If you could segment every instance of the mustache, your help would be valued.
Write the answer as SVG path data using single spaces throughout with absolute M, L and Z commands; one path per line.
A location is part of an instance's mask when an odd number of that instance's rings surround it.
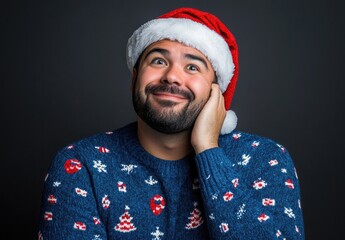
M 179 95 L 191 101 L 194 100 L 194 94 L 191 92 L 180 88 L 175 85 L 168 85 L 166 84 L 152 85 L 153 84 L 149 85 L 145 88 L 145 92 L 147 95 L 150 94 L 160 93 L 164 92 L 168 93 L 175 94 Z

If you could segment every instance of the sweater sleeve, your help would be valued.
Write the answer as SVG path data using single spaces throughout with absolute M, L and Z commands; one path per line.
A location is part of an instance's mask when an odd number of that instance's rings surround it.
M 106 239 L 105 227 L 101 221 L 98 211 L 97 204 L 93 191 L 93 187 L 90 175 L 86 165 L 78 155 L 74 153 L 73 149 L 66 148 L 60 151 L 53 160 L 45 180 L 42 197 L 40 218 L 39 223 L 39 239 L 60 240 L 89 239 Z
M 222 148 L 215 148 L 204 151 L 196 156 L 196 160 L 201 186 L 201 190 L 211 239 L 304 239 L 304 232 L 302 212 L 301 208 L 299 183 L 293 162 L 287 150 L 278 144 L 269 143 L 270 146 L 261 146 L 261 150 L 249 154 L 245 151 L 235 154 L 231 154 Z

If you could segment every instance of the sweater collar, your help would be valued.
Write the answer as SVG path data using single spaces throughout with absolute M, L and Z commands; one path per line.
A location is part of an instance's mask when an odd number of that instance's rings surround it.
M 161 175 L 163 177 L 179 177 L 186 176 L 189 172 L 191 168 L 194 164 L 194 158 L 195 154 L 191 153 L 181 159 L 172 161 L 168 160 L 161 159 L 154 156 L 147 152 L 141 145 L 137 136 L 137 124 L 138 123 L 134 122 L 127 125 L 124 129 L 126 129 L 124 136 L 123 143 L 127 150 L 127 153 L 133 157 L 139 162 L 143 165 L 153 170 L 157 174 Z

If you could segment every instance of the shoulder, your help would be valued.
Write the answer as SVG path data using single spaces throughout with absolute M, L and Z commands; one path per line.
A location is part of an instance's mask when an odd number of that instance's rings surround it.
M 255 160 L 258 164 L 262 164 L 263 161 L 269 164 L 275 164 L 277 160 L 284 162 L 288 165 L 293 165 L 290 155 L 287 148 L 281 143 L 266 137 L 250 133 L 235 130 L 228 134 L 221 136 L 219 141 L 221 146 L 227 154 L 229 156 L 236 158 L 241 161 L 245 163 L 247 159 Z
M 221 145 L 226 146 L 230 146 L 238 148 L 258 148 L 259 146 L 264 147 L 267 149 L 281 149 L 279 150 L 284 151 L 286 150 L 284 146 L 276 141 L 272 139 L 262 136 L 250 133 L 235 130 L 231 132 L 231 133 L 223 135 L 220 136 L 220 141 Z
M 280 143 L 272 139 L 254 134 L 247 133 L 239 131 L 234 131 L 227 135 L 223 135 L 221 138 L 221 147 L 233 165 L 234 169 L 246 172 L 247 176 L 252 176 L 253 180 L 258 177 L 267 179 L 276 178 L 291 179 L 296 184 L 298 178 L 296 168 L 288 150 Z
M 88 159 L 97 159 L 100 155 L 113 154 L 123 151 L 124 146 L 126 141 L 131 137 L 134 131 L 134 124 L 132 123 L 125 126 L 115 130 L 109 131 L 100 132 L 80 139 L 73 142 L 59 149 L 56 155 L 56 158 L 71 158 L 84 159 L 84 161 Z

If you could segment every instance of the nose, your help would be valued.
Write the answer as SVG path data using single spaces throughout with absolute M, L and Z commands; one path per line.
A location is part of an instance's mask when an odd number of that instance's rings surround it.
M 169 84 L 175 84 L 179 86 L 182 84 L 183 80 L 183 71 L 179 68 L 181 67 L 174 65 L 170 65 L 166 70 L 164 75 L 162 76 L 161 81 L 162 83 Z

